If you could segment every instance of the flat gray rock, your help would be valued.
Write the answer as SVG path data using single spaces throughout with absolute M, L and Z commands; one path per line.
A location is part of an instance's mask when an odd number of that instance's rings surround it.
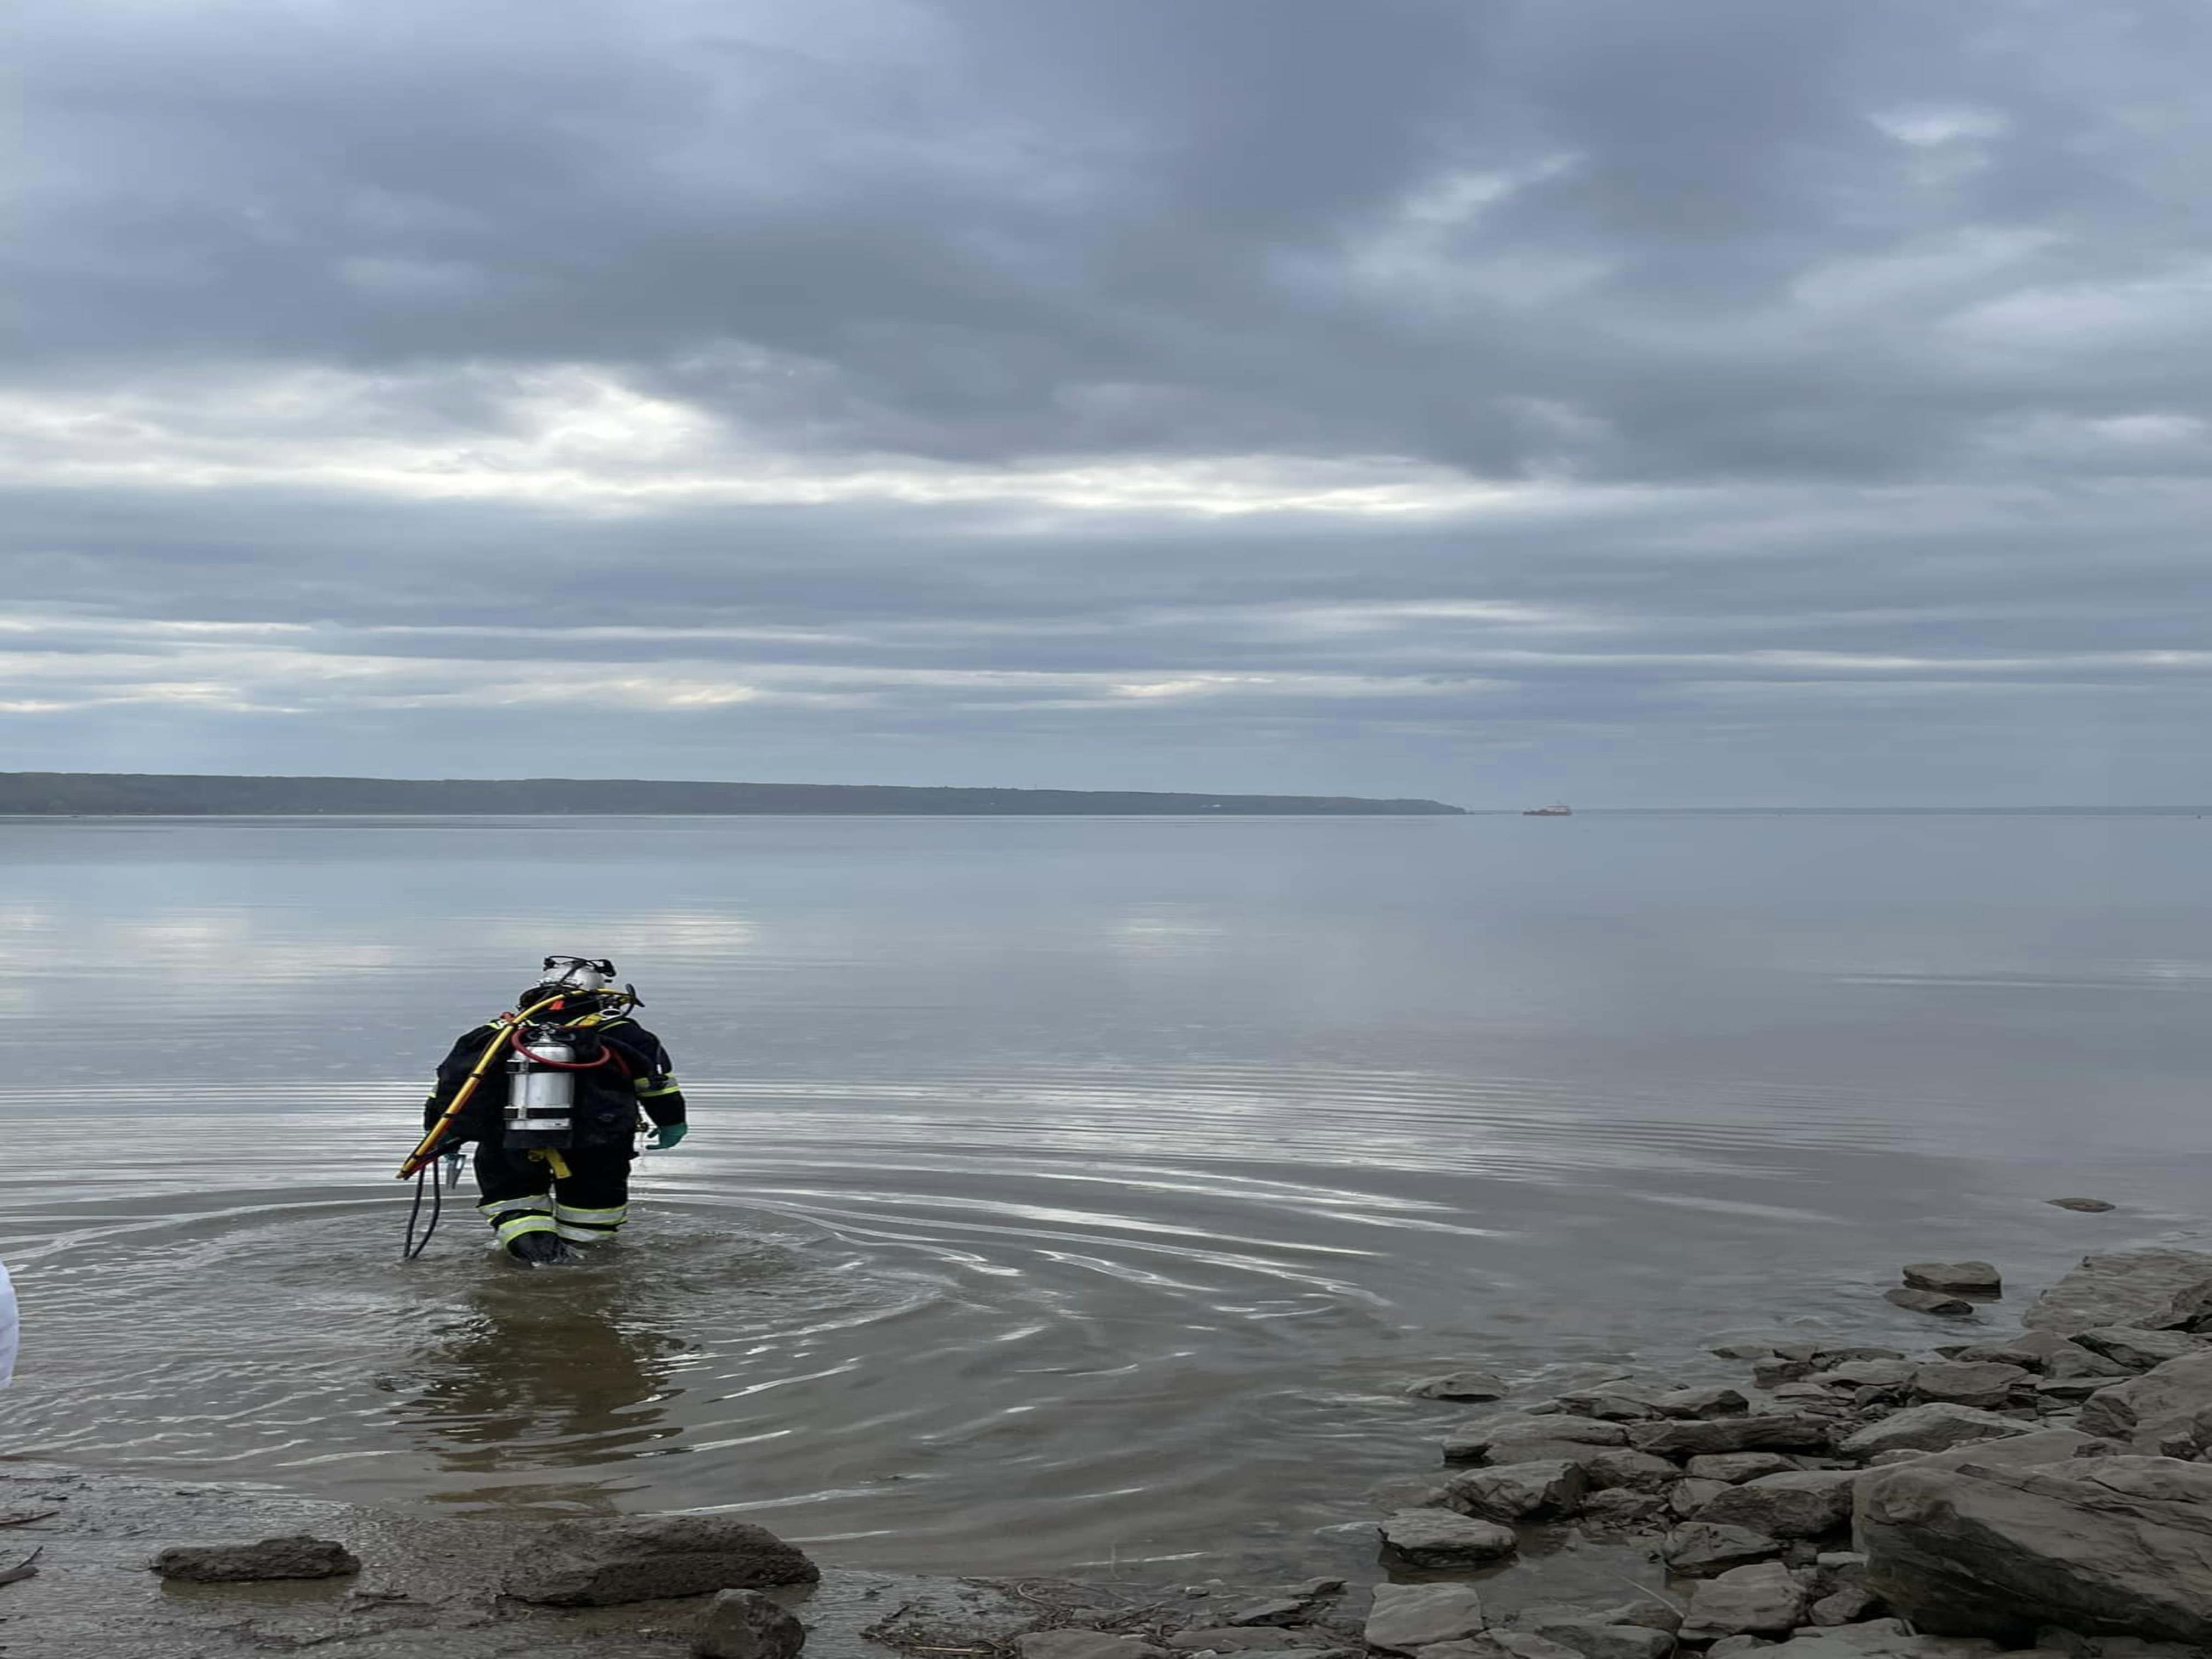
M 1459 1507 L 1451 1490 L 1452 1474 L 1448 1473 L 1436 1476 L 1397 1476 L 1379 1482 L 1363 1495 L 1369 1507 L 1386 1512 L 1413 1507 Z
M 1024 1633 L 1015 1641 L 1021 1659 L 1156 1659 L 1164 1650 L 1136 1637 L 1085 1629 L 1057 1629 Z
M 1832 1442 L 1832 1431 L 1829 1424 L 1808 1413 L 1758 1415 L 1689 1422 L 1668 1422 L 1634 1425 L 1629 1431 L 1629 1442 L 1638 1449 L 1660 1456 L 1677 1458 L 1755 1450 L 1789 1451 L 1826 1451 Z
M 1773 1635 L 1789 1632 L 1805 1620 L 1809 1606 L 1807 1589 L 1778 1561 L 1739 1567 L 1697 1585 L 1680 1635 L 1685 1642 L 1711 1641 L 1741 1634 Z
M 2204 1339 L 2184 1332 L 2123 1327 L 2105 1327 L 2081 1331 L 2072 1340 L 2081 1346 L 2136 1372 L 2145 1371 L 2172 1360 L 2191 1357 L 2212 1347 Z
M 1574 1651 L 1533 1633 L 1508 1631 L 1496 1631 L 1422 1650 L 1419 1659 L 1578 1659 Z
M 2015 1392 L 2032 1387 L 2035 1375 L 2021 1367 L 2002 1363 L 1947 1360 L 1923 1364 L 1914 1369 L 1909 1390 L 1917 1401 L 1953 1403 L 1991 1409 L 2008 1404 Z
M 2044 1375 L 2051 1381 L 2086 1378 L 2119 1379 L 2135 1374 L 2130 1368 L 2113 1359 L 2069 1342 L 2067 1349 L 2050 1354 L 2045 1360 Z
M 1363 1633 L 1370 1646 L 1409 1656 L 1423 1648 L 1463 1640 L 1483 1632 L 1485 1622 L 1481 1597 L 1471 1586 L 1452 1583 L 1401 1584 L 1384 1583 L 1375 1586 L 1373 1607 Z
M 1628 1443 L 1628 1431 L 1618 1424 L 1562 1415 L 1534 1417 L 1522 1415 L 1503 1418 L 1465 1426 L 1447 1437 L 1443 1449 L 1446 1462 L 1501 1464 L 1575 1458 L 1592 1448 L 1618 1447 Z
M 2078 1406 L 2113 1383 L 2110 1378 L 2041 1378 L 2036 1383 L 2036 1392 L 2042 1409 L 2047 1413 L 2069 1406 Z
M 1735 1389 L 1725 1387 L 1705 1387 L 1674 1390 L 1656 1395 L 1651 1401 L 1662 1415 L 1671 1418 L 1699 1419 L 1745 1415 L 1749 1410 L 1746 1396 Z
M 1901 1468 L 1868 1483 L 1859 1517 L 1860 1539 L 1869 1557 L 1869 1587 L 1903 1617 L 1929 1633 L 1984 1636 L 2025 1645 L 2041 1626 L 2056 1626 L 2088 1636 L 2137 1637 L 2205 1646 L 2212 1639 L 2212 1467 L 2160 1457 L 2089 1458 L 2027 1469 Z
M 162 1549 L 154 1560 L 152 1571 L 163 1578 L 181 1582 L 223 1583 L 327 1578 L 359 1573 L 362 1564 L 339 1542 L 303 1535 L 268 1538 L 249 1544 L 180 1546 Z
M 1169 1635 L 1165 1639 L 1168 1647 L 1182 1652 L 1264 1653 L 1286 1653 L 1316 1648 L 1318 1632 L 1274 1626 L 1213 1625 L 1188 1628 Z
M 1780 1540 L 1742 1528 L 1694 1522 L 1679 1528 L 1667 1536 L 1662 1547 L 1662 1556 L 1672 1571 L 1685 1576 L 1700 1577 L 1716 1574 L 1740 1565 L 1779 1555 L 1784 1548 Z
M 1965 1318 L 1972 1316 L 1976 1310 L 1974 1304 L 1946 1293 L 1905 1287 L 1892 1289 L 1885 1292 L 1885 1299 L 1894 1305 L 1910 1311 L 1943 1317 Z
M 1462 1370 L 1415 1382 L 1406 1390 L 1410 1396 L 1456 1401 L 1490 1401 L 1504 1398 L 1509 1391 L 1501 1379 L 1491 1373 L 1477 1370 Z
M 1942 1451 L 1966 1442 L 2027 1432 L 2033 1425 L 1980 1409 L 1941 1403 L 1915 1407 L 1892 1415 L 1853 1433 L 1842 1443 L 1840 1449 L 1845 1456 L 1863 1460 L 1890 1450 Z
M 1624 1448 L 1595 1450 L 1580 1462 L 1590 1486 L 1601 1490 L 1621 1488 L 1650 1492 L 1662 1492 L 1684 1477 L 1680 1466 L 1650 1452 Z
M 1863 1587 L 1845 1587 L 1814 1601 L 1810 1607 L 1810 1622 L 1816 1626 L 1843 1626 L 1860 1622 L 1873 1615 L 1881 1607 L 1879 1599 Z
M 1668 1659 L 1675 1648 L 1675 1638 L 1667 1632 L 1638 1626 L 1608 1624 L 1595 1619 L 1540 1614 L 1515 1618 L 1514 1628 L 1544 1638 L 1588 1659 Z
M 2212 1254 L 2163 1247 L 2091 1255 L 2036 1300 L 2022 1318 L 2027 1327 L 2069 1334 L 2090 1329 L 2121 1326 L 2160 1328 L 2169 1317 L 2177 1297 L 2212 1284 Z
M 1760 1390 L 1771 1390 L 1787 1383 L 1806 1379 L 1818 1368 L 1812 1358 L 1797 1358 L 1778 1354 L 1753 1363 L 1752 1375 L 1754 1386 Z
M 733 1589 L 719 1592 L 710 1605 L 694 1650 L 699 1659 L 793 1659 L 804 1647 L 806 1629 L 793 1613 L 757 1589 Z M 1024 1648 L 1023 1659 L 1095 1659 L 1089 1654 L 1032 1655 Z
M 1825 1389 L 1901 1389 L 1908 1386 L 1921 1365 L 1911 1360 L 1885 1359 L 1846 1362 L 1826 1371 L 1815 1373 L 1808 1380 Z
M 1434 1509 L 1418 1509 L 1397 1512 L 1379 1523 L 1378 1530 L 1387 1547 L 1409 1565 L 1419 1567 L 1445 1568 L 1484 1565 L 1515 1553 L 1519 1547 L 1517 1534 L 1510 1527 L 1488 1520 Z
M 705 1595 L 725 1589 L 762 1589 L 817 1581 L 819 1571 L 803 1553 L 758 1526 L 727 1516 L 679 1514 L 556 1522 L 536 1528 L 524 1563 L 504 1589 L 515 1600 L 551 1606 L 600 1606 Z
M 1685 1521 L 1697 1519 L 1703 1510 L 1734 1487 L 1730 1483 L 1693 1478 L 1680 1479 L 1668 1495 L 1668 1508 L 1678 1516 Z
M 1729 1488 L 1698 1512 L 1698 1521 L 1715 1526 L 1739 1528 L 1755 1534 L 1785 1540 L 1816 1538 L 1844 1527 L 1851 1515 L 1853 1484 L 1862 1477 L 1856 1472 L 1797 1472 L 1767 1476 Z
M 1963 1295 L 1996 1296 L 2002 1292 L 2002 1277 L 1997 1268 L 1986 1261 L 1966 1261 L 1946 1263 L 1927 1262 L 1907 1265 L 1902 1272 L 1906 1286 L 1921 1290 Z
M 2083 1431 L 2125 1442 L 2138 1451 L 2149 1455 L 2194 1455 L 2212 1445 L 2212 1350 L 2163 1363 L 2147 1373 L 2106 1388 L 2092 1396 L 2082 1407 L 2080 1425 Z
M 1223 1621 L 1232 1626 L 1279 1626 L 1301 1623 L 1309 1617 L 1314 1602 L 1322 1592 L 1301 1590 L 1294 1593 L 1243 1601 L 1226 1612 Z M 1430 1506 L 1410 1504 L 1401 1507 L 1408 1509 Z M 1334 1588 L 1341 1589 L 1340 1582 Z
M 1997 1468 L 2029 1468 L 2064 1462 L 2078 1457 L 2111 1455 L 2124 1452 L 2126 1448 L 2114 1442 L 2066 1428 L 2046 1428 L 2012 1436 L 1974 1440 L 1945 1450 L 1912 1454 L 1910 1467 L 1917 1468 L 1954 1468 L 1971 1464 Z
M 1690 1457 L 1686 1465 L 1687 1474 L 1696 1479 L 1734 1485 L 1765 1475 L 1790 1472 L 1797 1467 L 1788 1455 L 1778 1453 L 1753 1452 L 1706 1455 Z
M 1589 1487 L 1589 1480 L 1579 1462 L 1555 1459 L 1476 1469 L 1451 1478 L 1446 1484 L 1448 1506 L 1490 1520 L 1510 1523 L 1562 1517 L 1576 1511 Z
M 1645 1395 L 1622 1389 L 1583 1390 L 1559 1396 L 1557 1403 L 1562 1412 L 1575 1416 L 1619 1422 L 1644 1421 L 1661 1415 L 1655 1403 Z
M 2076 1348 L 2069 1337 L 2053 1331 L 2029 1330 L 2014 1336 L 1972 1344 L 1951 1352 L 1950 1358 L 1964 1362 L 2010 1364 L 2032 1371 L 2043 1372 L 2048 1361 L 2056 1356 L 2084 1354 L 2087 1351 Z

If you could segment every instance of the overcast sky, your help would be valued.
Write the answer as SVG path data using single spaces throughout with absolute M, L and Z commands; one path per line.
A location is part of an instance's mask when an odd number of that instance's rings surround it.
M 0 769 L 672 777 L 1423 794 L 1469 805 L 2162 802 L 2212 799 L 2207 394 L 2212 374 L 2211 12 L 2171 0 L 16 0 L 0 33 L 13 134 L 0 157 Z

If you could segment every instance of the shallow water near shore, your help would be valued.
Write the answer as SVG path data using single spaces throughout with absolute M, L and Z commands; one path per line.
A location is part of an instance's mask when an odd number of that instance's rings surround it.
M 1461 1364 L 1578 1380 L 1633 1359 L 1695 1375 L 1701 1338 L 1801 1320 L 1859 1339 L 1928 1328 L 1877 1300 L 1902 1261 L 1987 1255 L 2026 1293 L 2087 1250 L 2195 1225 L 2203 1179 L 2212 826 L 2188 817 L 1609 817 L 1565 820 L 464 819 L 0 821 L 0 932 L 14 969 L 0 1000 L 16 1069 L 0 1236 L 26 1307 L 25 1367 L 0 1413 L 9 1450 L 182 1478 L 263 1480 L 349 1500 L 545 1514 L 726 1505 L 849 1564 L 945 1571 L 1338 1567 L 1373 1548 L 1360 1493 L 1424 1464 L 1455 1408 L 1402 1398 L 1407 1379 Z M 396 1261 L 407 1192 L 395 1182 L 429 1066 L 458 1030 L 502 1006 L 545 951 L 613 954 L 677 1055 L 698 1126 L 683 1149 L 641 1164 L 634 1234 L 586 1269 L 532 1275 L 489 1259 L 465 1198 L 422 1261 Z M 2076 1192 L 2120 1201 L 2117 1215 L 2077 1216 L 2040 1201 Z

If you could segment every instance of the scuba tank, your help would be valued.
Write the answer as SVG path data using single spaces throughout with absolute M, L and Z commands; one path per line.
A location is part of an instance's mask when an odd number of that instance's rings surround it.
M 571 1146 L 576 1071 L 580 1062 L 578 1035 L 556 1024 L 532 1022 L 519 1030 L 507 1066 L 508 1089 L 503 1116 L 503 1144 L 510 1149 L 566 1148 Z

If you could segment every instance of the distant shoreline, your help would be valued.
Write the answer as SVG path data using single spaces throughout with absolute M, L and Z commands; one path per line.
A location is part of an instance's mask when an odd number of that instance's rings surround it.
M 1463 809 L 1431 799 L 1347 797 L 689 781 L 612 779 L 443 780 L 70 773 L 0 773 L 0 817 L 217 816 L 736 816 L 764 815 L 1033 816 L 1462 816 Z

